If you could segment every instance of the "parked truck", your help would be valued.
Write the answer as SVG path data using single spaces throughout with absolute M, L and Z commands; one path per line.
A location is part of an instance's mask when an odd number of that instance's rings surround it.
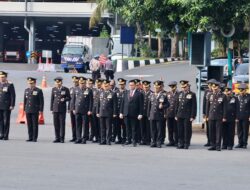
M 61 56 L 61 67 L 65 70 L 63 71 L 67 72 L 71 69 L 75 69 L 79 72 L 84 74 L 87 70 L 88 65 L 91 59 L 96 55 L 105 54 L 103 55 L 108 55 L 109 53 L 109 46 L 108 48 L 109 39 L 107 38 L 92 37 L 80 36 L 67 36 L 66 39 L 66 43 L 64 46 Z

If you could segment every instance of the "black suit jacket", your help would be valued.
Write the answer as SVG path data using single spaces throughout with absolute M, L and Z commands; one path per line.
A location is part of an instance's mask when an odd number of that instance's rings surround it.
M 44 104 L 44 98 L 42 90 L 36 87 L 32 88 L 34 89 L 29 88 L 25 89 L 24 96 L 24 111 L 27 113 L 34 113 L 43 112 Z
M 143 97 L 141 92 L 137 89 L 136 89 L 132 97 L 130 97 L 130 90 L 126 91 L 125 90 L 124 96 L 121 103 L 120 113 L 124 115 L 126 117 L 138 117 L 138 115 L 143 115 Z
M 70 101 L 71 97 L 70 98 L 70 93 L 69 89 L 63 86 L 62 85 L 61 89 L 55 88 L 57 87 L 52 88 L 51 97 L 51 104 L 50 110 L 54 112 L 57 112 L 66 113 L 66 102 Z M 62 101 L 60 100 L 65 99 Z

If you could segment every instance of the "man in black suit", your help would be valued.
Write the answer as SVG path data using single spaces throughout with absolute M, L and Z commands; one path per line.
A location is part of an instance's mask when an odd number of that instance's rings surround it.
M 115 118 L 117 113 L 117 98 L 116 93 L 111 90 L 110 87 L 110 81 L 106 80 L 104 80 L 103 83 L 103 89 L 100 93 L 99 100 L 98 98 L 97 113 L 97 117 L 100 118 L 101 134 L 101 140 L 100 144 L 102 145 L 107 144 L 107 145 L 111 145 L 112 128 L 113 118 Z
M 53 120 L 55 131 L 55 140 L 52 142 L 56 143 L 60 143 L 58 142 L 64 143 L 65 134 L 65 130 L 66 110 L 66 102 L 70 101 L 71 97 L 70 96 L 70 92 L 68 88 L 64 86 L 62 86 L 62 80 L 64 80 L 60 77 L 58 77 L 54 79 L 56 87 L 52 88 L 51 96 L 51 100 L 50 109 L 52 111 L 53 115 Z
M 77 125 L 76 136 L 77 138 L 75 142 L 77 144 L 81 144 L 79 143 L 85 144 L 89 136 L 88 127 L 87 117 L 91 115 L 92 114 L 93 98 L 93 94 L 92 90 L 86 87 L 86 80 L 88 80 L 84 77 L 79 77 L 79 86 L 75 88 L 74 95 L 73 93 L 71 104 L 71 108 L 76 116 L 76 127 Z M 82 130 L 83 132 L 83 137 L 82 134 Z
M 182 90 L 179 94 L 179 96 L 177 102 L 176 109 L 175 113 L 176 113 L 175 119 L 177 120 L 178 132 L 178 149 L 187 149 L 189 148 L 192 134 L 192 122 L 195 120 L 196 116 L 197 107 L 196 96 L 192 91 L 190 91 L 189 81 L 183 80 L 180 81 L 180 82 Z
M 0 140 L 7 140 L 9 139 L 9 135 L 10 119 L 11 111 L 14 109 L 16 96 L 15 91 L 15 89 L 13 83 L 9 82 L 7 79 L 7 73 L 3 71 L 0 71 Z
M 30 88 L 25 89 L 24 96 L 24 111 L 26 112 L 26 116 L 28 128 L 28 134 L 29 138 L 28 138 L 27 142 L 34 141 L 32 142 L 36 142 L 38 137 L 38 129 L 39 113 L 42 113 L 44 108 L 44 98 L 42 90 L 36 87 L 36 79 L 32 77 L 28 77 L 27 80 L 29 87 Z
M 71 138 L 70 142 L 75 142 L 76 140 L 76 123 L 75 114 L 74 114 L 72 109 L 71 111 L 71 101 L 69 101 L 68 107 L 68 111 L 70 114 L 71 125 L 72 131 L 72 140 Z M 79 85 L 79 78 L 76 76 L 72 76 L 73 87 L 70 88 L 70 95 L 72 100 L 72 97 L 74 93 L 75 88 Z
M 134 80 L 130 80 L 129 83 L 129 90 L 125 92 L 124 96 L 122 100 L 120 111 L 120 119 L 124 118 L 125 120 L 126 127 L 127 131 L 127 140 L 125 144 L 126 145 L 131 144 L 132 141 L 134 148 L 137 144 L 137 131 L 140 123 L 137 121 L 142 119 L 143 105 L 143 100 L 141 92 L 137 89 L 136 88 L 136 81 Z

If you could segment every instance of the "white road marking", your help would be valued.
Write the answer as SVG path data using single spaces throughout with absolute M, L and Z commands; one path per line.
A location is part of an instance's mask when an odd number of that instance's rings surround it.
M 124 75 L 127 77 L 136 78 L 140 78 L 153 77 L 155 75 Z

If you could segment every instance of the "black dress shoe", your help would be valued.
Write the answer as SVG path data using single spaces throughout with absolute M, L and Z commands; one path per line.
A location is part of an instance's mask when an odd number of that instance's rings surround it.
M 154 143 L 149 146 L 152 148 L 156 147 L 156 143 L 155 145 Z
M 60 141 L 61 140 L 57 139 L 52 142 L 54 143 L 59 143 Z
M 157 148 L 161 148 L 161 144 L 159 144 L 158 143 Z
M 177 149 L 184 149 L 184 145 L 179 145 L 178 144 Z
M 242 146 L 243 149 L 247 149 L 247 146 L 245 145 Z
M 234 148 L 231 147 L 227 147 L 227 150 L 232 150 Z
M 122 144 L 122 141 L 116 141 L 115 144 Z
M 137 145 L 137 143 L 135 141 L 133 144 L 133 147 L 136 147 Z
M 126 144 L 124 145 L 127 145 L 132 144 L 130 143 L 132 142 L 128 141 L 124 143 Z
M 111 142 L 107 142 L 107 145 L 111 145 Z
M 80 144 L 86 144 L 86 140 L 82 140 L 82 143 Z
M 31 139 L 27 139 L 26 142 L 32 142 L 34 140 Z
M 140 142 L 139 145 L 147 145 L 146 142 Z
M 101 142 L 100 145 L 106 145 L 106 142 Z
M 207 150 L 212 151 L 216 150 L 216 148 L 215 147 L 211 147 Z
M 5 138 L 2 136 L 1 135 L 0 140 L 3 140 Z
M 244 146 L 239 144 L 234 147 L 236 148 L 244 148 L 242 147 Z
M 185 144 L 184 149 L 189 149 L 189 147 L 190 146 L 186 145 Z
M 166 144 L 166 146 L 171 147 L 175 146 L 175 143 L 170 143 Z
M 77 140 L 73 138 L 74 139 L 72 139 L 68 142 L 75 142 Z
M 64 140 L 62 139 L 61 138 L 60 143 L 64 143 Z
M 35 139 L 31 140 L 34 142 L 37 142 L 37 140 Z
M 212 145 L 209 143 L 207 143 L 203 146 L 208 147 Z
M 218 147 L 217 146 L 216 151 L 221 151 L 221 149 L 222 148 Z
M 8 137 L 4 137 L 3 140 L 9 140 Z
M 81 144 L 82 141 L 81 140 L 77 140 L 76 139 L 75 144 Z
M 222 150 L 226 150 L 227 148 L 227 146 L 223 146 L 222 149 Z

